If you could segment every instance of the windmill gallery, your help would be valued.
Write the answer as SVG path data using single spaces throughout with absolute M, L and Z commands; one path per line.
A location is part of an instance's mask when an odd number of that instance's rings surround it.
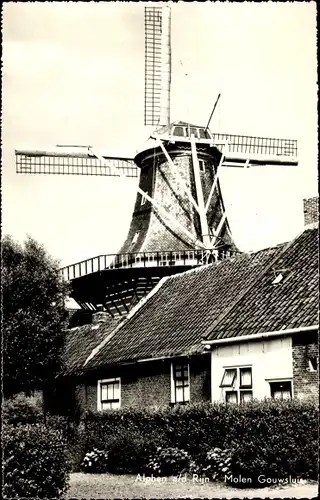
M 257 169 L 270 165 L 282 167 L 298 165 L 298 149 L 296 140 L 213 133 L 209 129 L 211 117 L 206 125 L 195 125 L 187 121 L 170 122 L 171 44 L 171 18 L 170 7 L 149 7 L 145 8 L 145 124 L 156 127 L 144 148 L 135 157 L 113 156 L 89 146 L 58 146 L 50 150 L 16 150 L 16 167 L 19 174 L 53 174 L 139 177 L 139 186 L 128 234 L 119 252 L 113 255 L 101 255 L 64 267 L 61 272 L 72 285 L 72 298 L 93 317 L 91 323 L 72 327 L 66 333 L 65 368 L 54 389 L 55 397 L 51 393 L 46 396 L 49 405 L 64 413 L 63 401 L 76 399 L 82 410 L 89 409 L 105 410 L 127 406 L 147 406 L 215 400 L 239 403 L 254 398 L 317 397 L 317 215 L 317 198 L 305 201 L 306 228 L 291 242 L 249 254 L 241 253 L 234 242 L 224 203 L 219 176 L 223 168 Z M 300 269 L 308 269 L 307 277 Z

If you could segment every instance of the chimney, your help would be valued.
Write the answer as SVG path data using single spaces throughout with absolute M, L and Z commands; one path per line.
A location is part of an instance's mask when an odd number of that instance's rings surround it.
M 316 197 L 305 199 L 303 200 L 304 216 L 304 223 L 305 227 L 311 225 L 318 224 L 319 222 L 319 198 L 317 195 Z
M 110 318 L 110 316 L 105 310 L 101 309 L 96 312 L 92 314 L 92 324 L 96 324 L 95 325 L 108 322 Z

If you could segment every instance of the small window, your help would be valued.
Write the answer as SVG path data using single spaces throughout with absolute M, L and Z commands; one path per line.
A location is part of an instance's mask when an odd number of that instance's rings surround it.
M 109 410 L 113 409 L 120 408 L 120 378 L 114 378 L 112 379 L 99 380 L 97 389 L 98 391 L 98 410 Z
M 253 396 L 252 391 L 240 391 L 240 401 L 241 403 L 245 403 L 251 400 Z
M 226 391 L 226 402 L 228 403 L 232 403 L 237 404 L 238 402 L 238 395 L 237 391 Z
M 193 127 L 190 129 L 190 135 L 192 135 L 192 134 L 196 137 L 194 138 L 198 138 L 198 129 Z
M 240 368 L 240 389 L 243 388 L 251 388 L 252 386 L 252 372 L 251 368 Z
M 278 284 L 283 280 L 283 276 L 282 273 L 279 273 L 276 277 L 272 282 L 273 285 Z
M 232 387 L 234 384 L 236 377 L 237 370 L 235 369 L 225 369 L 225 371 L 221 382 L 220 387 Z
M 141 206 L 142 206 L 146 203 L 146 199 L 145 196 L 141 195 Z
M 171 397 L 173 403 L 185 403 L 190 401 L 190 386 L 189 367 L 188 363 L 172 363 L 171 367 L 172 373 L 172 399 Z
M 287 280 L 292 273 L 293 272 L 289 269 L 283 269 L 279 270 L 273 270 L 274 276 L 274 278 L 272 282 L 273 285 L 276 285 L 280 283 L 282 284 L 283 283 Z
M 131 244 L 135 244 L 137 242 L 140 232 L 141 231 L 137 231 L 134 236 L 132 240 Z
M 183 127 L 178 126 L 177 125 L 174 129 L 173 135 L 183 137 L 184 135 L 184 131 Z
M 283 381 L 279 382 L 269 382 L 270 386 L 271 396 L 274 399 L 278 399 L 282 400 L 286 399 L 290 399 L 292 398 L 292 394 L 291 381 Z
M 318 367 L 317 368 L 318 363 L 317 362 L 317 358 L 315 357 L 309 357 L 308 359 L 308 363 L 309 371 L 314 372 L 316 372 Z
M 205 161 L 203 160 L 199 160 L 199 168 L 202 173 L 205 173 Z

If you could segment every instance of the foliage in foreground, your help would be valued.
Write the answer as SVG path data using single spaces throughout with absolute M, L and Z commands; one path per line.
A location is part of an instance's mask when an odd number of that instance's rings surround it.
M 200 404 L 155 410 L 126 409 L 87 414 L 85 420 L 84 447 L 88 452 L 95 448 L 108 451 L 109 457 L 108 470 L 131 473 L 137 471 L 144 472 L 153 467 L 154 472 L 159 468 L 167 474 L 189 468 L 177 465 L 184 451 L 190 459 L 189 470 L 215 479 L 231 474 L 251 478 L 254 486 L 259 475 L 275 478 L 285 478 L 289 476 L 317 480 L 318 447 L 318 409 L 312 401 L 267 401 L 253 401 L 242 405 L 208 404 Z
M 61 433 L 55 429 L 51 429 L 42 424 L 27 424 L 11 425 L 5 424 L 2 433 L 3 459 L 3 498 L 25 497 L 50 498 L 62 498 L 68 486 L 69 466 L 66 456 L 66 444 Z
M 3 390 L 6 397 L 21 392 L 28 392 L 38 389 L 42 389 L 48 378 L 52 379 L 60 368 L 60 352 L 62 344 L 62 333 L 67 315 L 65 309 L 64 302 L 67 292 L 67 286 L 62 279 L 58 264 L 46 251 L 40 244 L 30 237 L 25 242 L 23 246 L 16 242 L 11 237 L 7 236 L 2 239 L 2 267 L 1 271 L 3 300 L 2 306 L 3 316 Z

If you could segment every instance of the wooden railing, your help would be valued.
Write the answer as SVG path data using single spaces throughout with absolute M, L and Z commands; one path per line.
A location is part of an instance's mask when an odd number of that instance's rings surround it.
M 118 254 L 109 254 L 96 256 L 62 268 L 61 272 L 67 281 L 82 277 L 95 272 L 125 268 L 157 267 L 166 266 L 197 266 L 212 263 L 218 260 L 222 260 L 239 254 L 239 252 L 227 250 L 219 250 L 191 249 L 190 250 L 172 251 L 146 252 Z

